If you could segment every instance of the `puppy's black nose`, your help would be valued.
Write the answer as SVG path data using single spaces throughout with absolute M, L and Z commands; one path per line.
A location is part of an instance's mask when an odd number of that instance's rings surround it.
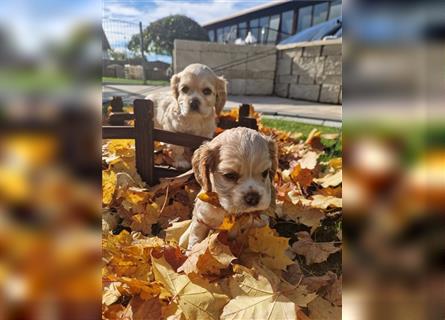
M 244 197 L 244 201 L 250 206 L 255 206 L 259 203 L 260 199 L 260 195 L 256 192 L 248 192 Z
M 192 110 L 197 111 L 199 110 L 200 102 L 198 99 L 194 98 L 190 103 L 190 106 Z

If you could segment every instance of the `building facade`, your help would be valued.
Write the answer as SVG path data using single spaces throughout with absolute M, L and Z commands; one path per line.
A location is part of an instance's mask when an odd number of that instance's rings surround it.
M 237 38 L 245 39 L 249 31 L 256 40 L 256 43 L 269 44 L 276 44 L 294 34 L 310 27 L 341 15 L 341 10 L 342 0 L 336 0 L 320 1 L 316 0 L 294 0 L 290 1 L 271 1 L 271 3 L 252 8 L 234 15 L 211 22 L 202 26 L 208 31 L 210 41 L 224 43 L 233 43 Z

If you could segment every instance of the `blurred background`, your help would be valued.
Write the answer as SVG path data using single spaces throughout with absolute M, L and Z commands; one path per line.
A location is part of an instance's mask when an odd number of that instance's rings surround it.
M 445 174 L 444 126 L 445 62 L 445 9 L 442 1 L 361 1 L 345 0 L 342 5 L 346 23 L 343 51 L 343 82 L 346 88 L 343 117 L 344 147 L 344 184 L 343 319 L 443 319 L 445 315 L 445 217 L 443 213 Z M 19 0 L 0 4 L 0 213 L 0 318 L 9 319 L 86 319 L 99 317 L 101 292 L 100 267 L 100 131 L 102 60 L 102 3 L 97 1 Z M 220 2 L 230 6 L 229 0 Z
M 445 128 L 444 124 L 445 66 L 445 9 L 443 1 L 344 1 L 343 12 L 346 22 L 343 47 L 343 83 L 345 87 L 343 117 L 344 159 L 343 188 L 344 192 L 343 319 L 443 319 L 445 315 L 445 217 L 444 213 L 445 179 Z
M 1 1 L 0 10 L 0 263 L 0 319 L 96 319 L 100 317 L 101 283 L 99 266 L 101 257 L 100 218 L 101 189 L 100 178 L 100 166 L 101 40 L 100 33 L 101 3 L 94 1 L 19 1 Z

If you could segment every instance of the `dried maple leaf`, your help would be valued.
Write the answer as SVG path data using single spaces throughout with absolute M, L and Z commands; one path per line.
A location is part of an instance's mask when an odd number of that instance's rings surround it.
M 185 262 L 177 271 L 183 271 L 187 274 L 195 273 L 197 274 L 214 276 L 219 274 L 221 270 L 227 268 L 236 257 L 231 252 L 229 247 L 221 242 L 222 234 L 218 233 L 214 233 L 199 243 L 193 246 L 187 260 Z
M 109 170 L 103 170 L 102 173 L 102 202 L 103 204 L 108 206 L 111 202 L 116 188 L 116 184 L 117 180 L 116 175 L 113 171 Z
M 281 283 L 277 286 L 277 281 L 272 273 L 265 275 L 261 269 L 257 275 L 245 267 L 240 267 L 236 269 L 238 273 L 230 279 L 230 286 L 238 293 L 224 308 L 220 319 L 297 319 L 297 311 L 300 307 L 304 307 L 317 296 L 316 295 L 307 293 L 304 287 L 296 287 L 289 284 Z M 269 280 L 270 275 L 273 281 Z
M 311 320 L 341 320 L 341 308 L 333 306 L 327 301 L 320 297 L 318 297 L 308 304 L 309 314 Z
M 320 134 L 322 134 L 318 130 L 314 128 L 309 134 L 305 142 L 305 144 L 306 144 L 310 145 L 313 149 L 320 150 L 320 151 L 324 150 L 324 147 L 322 143 L 321 142 Z
M 220 207 L 220 205 L 217 193 L 213 192 L 202 192 L 198 194 L 197 198 L 203 201 L 213 205 L 213 206 Z
M 284 201 L 281 206 L 281 211 L 282 217 L 305 225 L 311 227 L 311 233 L 320 226 L 320 221 L 325 217 L 325 213 L 319 209 L 315 208 L 307 207 L 303 206 L 299 203 L 295 205 L 287 201 Z
M 294 182 L 299 184 L 301 187 L 305 188 L 311 185 L 311 184 L 313 180 L 312 170 L 308 169 L 301 168 L 301 164 L 297 164 L 293 169 L 290 174 L 290 176 Z
M 315 182 L 320 185 L 324 188 L 331 187 L 335 187 L 342 183 L 342 170 L 340 170 L 334 173 L 330 173 L 323 177 L 314 179 L 314 183 Z
M 328 207 L 337 208 L 341 208 L 342 206 L 342 200 L 343 199 L 330 196 L 317 195 L 313 195 L 312 197 L 311 206 L 317 208 L 323 209 L 327 209 Z
M 164 257 L 155 258 L 153 255 L 152 262 L 155 279 L 163 284 L 167 290 L 171 293 L 173 300 L 178 306 L 184 314 L 187 319 L 218 319 L 221 313 L 223 306 L 228 302 L 229 298 L 219 289 L 217 285 L 212 285 L 205 282 L 195 283 L 186 275 L 181 275 L 175 272 L 165 259 Z
M 161 319 L 161 303 L 159 299 L 144 300 L 136 296 L 131 299 L 121 317 L 123 319 L 135 320 L 156 319 Z
M 324 294 L 324 298 L 333 304 L 337 306 L 341 306 L 342 302 L 342 276 L 338 277 L 340 278 L 335 277 L 335 281 L 333 283 L 328 289 L 325 295 Z
M 248 250 L 257 253 L 261 254 L 260 260 L 268 267 L 274 269 L 282 270 L 294 262 L 287 256 L 286 251 L 289 247 L 287 238 L 277 236 L 275 231 L 268 226 L 261 228 L 253 228 L 248 231 Z
M 316 167 L 319 154 L 316 154 L 318 153 L 311 151 L 306 152 L 303 157 L 298 161 L 302 169 L 307 169 L 312 170 Z
M 172 241 L 178 244 L 180 238 L 188 228 L 191 224 L 191 220 L 183 220 L 185 221 L 175 222 L 171 223 L 171 227 L 170 225 L 166 230 L 166 234 L 165 239 L 167 241 Z
M 332 254 L 341 250 L 341 247 L 335 247 L 333 243 L 318 243 L 313 241 L 310 236 L 308 232 L 302 231 L 304 232 L 298 232 L 298 241 L 294 242 L 292 246 L 292 250 L 298 254 L 304 256 L 308 265 L 316 263 L 320 263 L 326 261 L 328 257 Z

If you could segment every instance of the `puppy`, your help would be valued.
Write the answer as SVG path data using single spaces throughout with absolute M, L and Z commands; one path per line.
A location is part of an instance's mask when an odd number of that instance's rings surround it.
M 227 82 L 223 77 L 219 77 L 207 66 L 200 64 L 191 64 L 181 72 L 172 76 L 171 81 L 171 95 L 160 93 L 150 95 L 145 98 L 152 100 L 154 104 L 155 121 L 155 127 L 169 131 L 187 133 L 212 138 L 216 128 L 216 118 L 223 108 L 227 97 Z M 186 169 L 191 167 L 190 161 L 186 159 L 184 147 L 174 146 L 169 146 L 173 149 L 174 166 L 180 168 Z
M 221 225 L 226 215 L 231 214 L 237 215 L 244 213 L 268 209 L 274 196 L 272 183 L 278 164 L 276 143 L 272 138 L 264 136 L 254 130 L 242 127 L 225 131 L 209 142 L 204 144 L 194 152 L 192 160 L 194 174 L 203 192 L 215 192 L 218 196 L 220 208 L 197 198 L 193 212 L 192 221 L 188 229 L 179 240 L 184 247 L 188 237 L 188 250 L 201 241 L 206 237 L 210 229 L 214 229 Z M 263 224 L 267 223 L 267 219 Z

